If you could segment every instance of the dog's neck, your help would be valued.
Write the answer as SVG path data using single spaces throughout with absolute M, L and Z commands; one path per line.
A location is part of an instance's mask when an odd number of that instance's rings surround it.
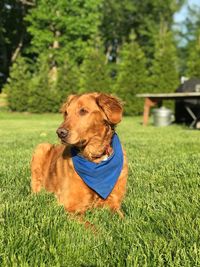
M 113 150 L 111 146 L 111 141 L 113 134 L 113 132 L 110 132 L 103 138 L 99 136 L 93 137 L 84 148 L 80 149 L 80 155 L 82 155 L 82 156 L 90 161 L 97 163 L 98 163 L 107 158 L 113 153 Z
M 113 150 L 111 146 L 112 145 L 106 145 L 106 147 L 102 150 L 100 152 L 100 149 L 98 154 L 98 151 L 94 153 L 89 152 L 89 153 L 85 151 L 82 153 L 80 154 L 84 157 L 90 161 L 97 163 L 101 162 L 101 161 L 105 160 L 112 154 Z

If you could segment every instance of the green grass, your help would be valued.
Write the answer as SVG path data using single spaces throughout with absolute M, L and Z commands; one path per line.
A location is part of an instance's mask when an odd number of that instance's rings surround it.
M 157 128 L 152 126 L 144 127 L 140 124 L 141 118 L 125 118 L 117 130 L 128 155 L 129 163 L 129 174 L 127 194 L 123 204 L 125 219 L 121 220 L 107 210 L 98 210 L 87 213 L 86 218 L 98 228 L 98 234 L 94 235 L 90 230 L 86 230 L 82 225 L 71 219 L 57 203 L 53 195 L 43 192 L 36 196 L 31 194 L 30 185 L 30 171 L 29 164 L 32 152 L 36 144 L 43 142 L 58 142 L 55 131 L 61 120 L 61 115 L 40 115 L 0 113 L 0 266 L 14 266 L 18 267 L 33 266 L 90 267 L 95 266 L 110 267 L 137 266 L 200 266 L 200 212 L 199 208 L 200 188 L 200 132 L 176 125 L 163 128 Z

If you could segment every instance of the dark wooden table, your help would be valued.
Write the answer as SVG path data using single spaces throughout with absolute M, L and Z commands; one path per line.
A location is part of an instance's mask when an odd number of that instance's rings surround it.
M 145 99 L 144 103 L 143 120 L 143 125 L 147 125 L 148 123 L 149 116 L 151 107 L 153 107 L 157 105 L 158 107 L 162 106 L 162 101 L 165 100 L 172 100 L 191 99 L 200 99 L 200 92 L 187 92 L 189 93 L 183 92 L 185 93 L 168 93 L 150 94 L 147 93 L 143 94 L 138 94 L 135 96 L 140 97 L 141 97 Z M 190 114 L 192 118 L 193 115 L 193 120 L 195 120 L 194 114 L 192 114 L 192 112 L 190 108 L 188 106 L 188 111 Z

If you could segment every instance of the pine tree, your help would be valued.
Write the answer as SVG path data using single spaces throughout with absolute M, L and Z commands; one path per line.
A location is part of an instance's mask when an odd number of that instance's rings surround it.
M 135 34 L 132 33 L 130 36 L 130 42 L 124 44 L 120 53 L 120 61 L 118 67 L 118 73 L 116 81 L 115 89 L 115 93 L 125 102 L 125 113 L 130 115 L 131 114 L 138 114 L 142 112 L 143 108 L 143 102 L 135 96 L 138 93 L 146 92 L 148 86 L 147 81 L 147 76 L 148 74 L 146 66 L 146 58 L 144 53 L 139 45 L 135 39 Z
M 78 92 L 79 75 L 78 70 L 74 62 L 67 57 L 66 56 L 65 61 L 62 66 L 58 68 L 54 68 L 50 67 L 49 62 L 49 57 L 42 55 L 38 58 L 37 66 L 37 70 L 34 75 L 31 81 L 30 86 L 30 95 L 28 101 L 28 110 L 32 112 L 38 113 L 47 112 L 58 112 L 62 103 L 63 103 L 69 94 L 76 93 Z
M 193 78 L 191 77 L 200 78 L 200 31 L 198 30 L 196 34 L 195 39 L 190 46 L 189 53 L 189 55 L 187 63 L 187 76 Z
M 151 92 L 159 92 L 161 93 L 174 92 L 177 87 L 179 83 L 178 74 L 178 68 L 176 50 L 175 45 L 173 41 L 172 34 L 171 32 L 167 30 L 167 28 L 164 23 L 161 23 L 160 30 L 160 31 L 155 41 L 155 47 L 154 58 L 152 63 L 151 74 L 150 85 L 151 83 Z
M 54 89 L 55 84 L 51 83 L 49 79 L 49 66 L 48 57 L 41 54 L 37 61 L 37 69 L 34 73 L 34 74 L 30 83 L 30 96 L 28 100 L 28 110 L 31 112 L 38 113 L 47 112 L 51 112 L 55 103 L 52 98 L 52 92 Z
M 58 102 L 63 103 L 69 94 L 77 94 L 79 91 L 80 71 L 78 67 L 75 62 L 74 62 L 68 57 L 67 57 L 64 63 L 58 70 L 58 78 L 56 88 L 57 88 L 58 96 L 58 98 L 61 100 Z
M 92 47 L 88 49 L 84 60 L 81 66 L 80 93 L 91 91 L 102 92 L 111 92 L 111 88 L 112 82 L 109 71 L 108 64 L 106 64 L 106 57 L 102 50 L 100 46 L 97 45 L 96 47 Z
M 8 100 L 8 104 L 9 108 L 13 111 L 27 111 L 28 107 L 28 99 L 30 95 L 30 86 L 31 74 L 29 69 L 30 61 L 28 65 L 26 58 L 20 57 L 19 57 L 13 65 L 10 71 L 10 76 L 7 83 L 4 87 L 3 91 L 7 94 Z

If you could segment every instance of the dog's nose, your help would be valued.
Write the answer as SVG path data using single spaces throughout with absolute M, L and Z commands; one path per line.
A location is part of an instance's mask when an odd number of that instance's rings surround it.
M 68 133 L 68 131 L 66 129 L 62 128 L 58 128 L 56 132 L 59 138 L 62 138 L 60 139 L 67 137 Z

